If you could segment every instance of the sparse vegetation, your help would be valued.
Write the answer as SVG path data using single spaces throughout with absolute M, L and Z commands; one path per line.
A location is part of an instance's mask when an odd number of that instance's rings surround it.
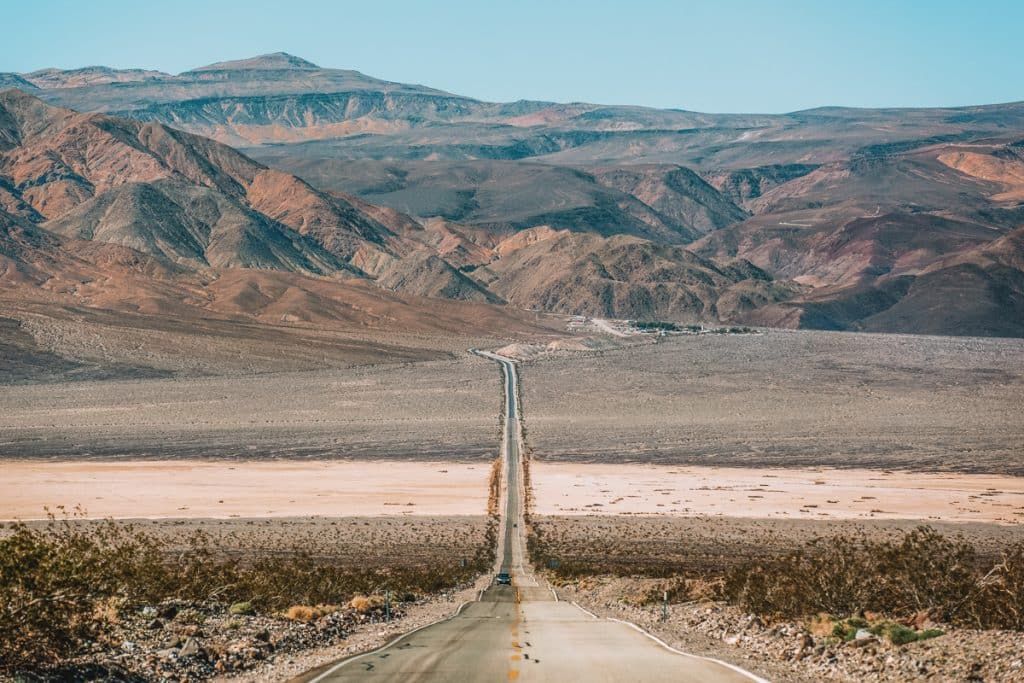
M 940 635 L 928 629 L 931 622 L 972 628 L 1024 630 L 1024 542 L 1009 543 L 999 552 L 981 552 L 968 540 L 946 536 L 929 527 L 884 533 L 864 531 L 811 539 L 795 549 L 769 547 L 778 540 L 765 536 L 756 541 L 746 540 L 750 550 L 744 553 L 735 540 L 719 543 L 716 555 L 708 538 L 664 539 L 653 526 L 631 541 L 603 526 L 611 523 L 603 520 L 591 522 L 597 528 L 572 531 L 570 524 L 549 522 L 531 525 L 528 546 L 533 563 L 546 571 L 554 583 L 574 582 L 589 576 L 639 576 L 664 579 L 656 588 L 630 599 L 637 604 L 656 603 L 666 591 L 671 602 L 714 599 L 727 601 L 751 613 L 775 620 L 822 621 L 821 631 L 850 640 L 859 628 L 874 629 L 873 634 L 898 644 Z
M 241 615 L 248 615 L 254 612 L 251 602 L 244 601 L 242 602 L 238 602 L 231 605 L 228 610 L 230 614 Z
M 314 606 L 300 605 L 294 605 L 285 610 L 283 614 L 285 618 L 293 621 L 310 622 L 332 613 L 337 612 L 339 607 L 332 605 L 318 605 Z M 361 610 L 355 606 L 357 599 L 363 601 L 357 604 L 369 606 L 369 601 L 364 597 L 358 596 L 353 599 L 350 604 L 355 609 L 365 612 L 365 608 Z
M 745 326 L 725 326 L 707 327 L 701 324 L 685 324 L 666 321 L 633 321 L 629 323 L 637 330 L 641 332 L 666 332 L 696 334 L 749 334 L 756 333 L 756 329 Z
M 928 628 L 919 630 L 907 625 L 886 619 L 877 619 L 871 620 L 861 617 L 852 617 L 845 619 L 833 620 L 825 615 L 821 615 L 815 621 L 815 626 L 820 629 L 824 625 L 832 625 L 824 634 L 819 631 L 819 635 L 827 635 L 844 642 L 849 642 L 861 638 L 873 637 L 887 640 L 895 645 L 904 645 L 910 643 L 929 639 L 943 635 L 945 631 L 935 628 Z
M 307 622 L 330 612 L 332 605 L 350 603 L 359 612 L 378 608 L 385 590 L 399 596 L 433 593 L 467 583 L 493 563 L 495 532 L 488 523 L 484 535 L 463 533 L 429 557 L 388 552 L 385 561 L 346 562 L 326 548 L 280 547 L 273 552 L 223 552 L 222 543 L 201 529 L 193 529 L 174 538 L 113 521 L 95 522 L 52 516 L 46 525 L 13 524 L 0 539 L 0 671 L 10 673 L 50 666 L 80 653 L 90 642 L 105 644 L 110 629 L 126 611 L 170 599 L 220 604 L 226 613 L 241 615 L 253 612 Z M 189 621 L 190 607 L 178 611 L 178 622 Z M 194 610 L 197 625 L 203 618 L 202 610 Z M 408 520 L 394 520 L 395 524 L 415 525 Z M 356 601 L 366 601 L 362 611 Z
M 874 540 L 864 536 L 843 536 L 811 542 L 804 548 L 772 560 L 741 566 L 727 573 L 722 595 L 751 612 L 783 618 L 801 618 L 818 612 L 849 617 L 871 612 L 904 619 L 922 613 L 939 622 L 969 627 L 1024 630 L 1024 542 L 1009 546 L 996 562 L 982 562 L 971 544 L 946 537 L 927 527 L 919 527 L 898 540 Z M 889 635 L 894 642 L 911 637 L 908 633 L 890 629 Z
M 660 321 L 636 321 L 632 323 L 635 328 L 643 332 L 656 331 L 670 331 L 675 332 L 683 330 L 684 327 L 672 322 Z M 701 326 L 688 325 L 684 328 L 690 331 L 700 331 Z

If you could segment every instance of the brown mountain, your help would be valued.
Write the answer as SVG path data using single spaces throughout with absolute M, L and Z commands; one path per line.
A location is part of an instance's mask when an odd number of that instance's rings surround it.
M 743 220 L 747 214 L 690 170 L 674 166 L 609 168 L 570 168 L 538 163 L 491 160 L 395 162 L 391 160 L 308 160 L 292 157 L 292 146 L 255 150 L 263 161 L 298 175 L 323 189 L 354 194 L 366 200 L 421 217 L 436 217 L 505 234 L 544 225 L 581 232 L 597 232 L 604 235 L 628 234 L 668 243 L 687 244 L 710 230 Z
M 696 255 L 681 247 L 661 244 L 629 236 L 607 237 L 541 228 L 517 236 L 496 247 L 497 259 L 474 272 L 475 276 L 510 303 L 519 307 L 604 317 L 694 321 L 742 319 L 750 301 L 787 298 L 792 294 L 772 281 L 770 276 L 745 261 L 724 266 Z
M 756 318 L 763 323 L 835 329 L 1019 336 L 1024 330 L 1019 322 L 1020 259 L 1013 256 L 1021 244 L 1008 236 L 1024 224 L 1024 209 L 1017 199 L 1024 167 L 1017 156 L 1018 143 L 925 142 L 921 144 L 866 149 L 851 159 L 824 164 L 773 187 L 746 202 L 755 215 L 744 222 L 714 232 L 692 246 L 698 253 L 716 258 L 743 257 L 781 278 L 791 278 L 809 289 L 789 302 L 757 312 Z
M 117 242 L 188 269 L 248 266 L 338 277 L 355 274 L 402 292 L 630 317 L 748 319 L 774 325 L 947 333 L 1015 334 L 1018 242 L 1008 238 L 1024 224 L 1024 103 L 929 109 L 860 109 L 829 107 L 777 115 L 725 115 L 584 103 L 486 102 L 422 86 L 389 82 L 349 70 L 324 68 L 292 55 L 278 53 L 206 66 L 176 75 L 99 67 L 4 75 L 0 78 L 49 102 L 108 116 L 39 110 L 20 124 L 0 105 L 0 207 L 12 215 L 67 235 Z M 180 131 L 189 131 L 244 147 L 244 154 Z M 753 263 L 733 282 L 728 264 Z M 710 278 L 710 286 L 693 279 L 698 272 Z
M 721 292 L 743 281 L 758 283 L 771 279 L 753 267 L 726 269 L 682 249 L 642 239 L 539 229 L 506 240 L 502 230 L 465 227 L 441 221 L 418 222 L 401 213 L 338 194 L 325 194 L 294 176 L 261 165 L 219 143 L 154 124 L 50 107 L 33 97 L 10 90 L 0 96 L 10 142 L 0 159 L 12 225 L 45 237 L 52 251 L 88 241 L 114 245 L 164 265 L 160 280 L 192 282 L 193 273 L 222 282 L 224 269 L 242 268 L 373 279 L 380 288 L 437 298 L 598 313 L 678 318 L 717 317 L 716 303 Z M 281 276 L 262 276 L 258 293 L 251 281 L 230 298 L 242 313 L 312 322 L 348 316 L 317 288 L 290 284 L 288 297 L 268 294 L 269 282 L 281 282 Z M 708 194 L 715 192 L 691 172 L 641 169 L 668 191 L 682 178 Z M 120 300 L 88 287 L 90 295 L 112 303 Z M 146 307 L 159 309 L 171 305 L 156 295 Z M 220 285 L 209 284 L 202 295 L 209 297 Z M 665 207 L 652 188 L 650 200 Z M 223 310 L 207 300 L 202 307 Z

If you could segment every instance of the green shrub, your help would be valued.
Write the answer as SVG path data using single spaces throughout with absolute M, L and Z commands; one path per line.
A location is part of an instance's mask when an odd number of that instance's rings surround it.
M 857 629 L 845 622 L 836 622 L 832 631 L 832 636 L 844 641 L 850 641 L 854 639 Z
M 228 610 L 230 614 L 237 615 L 250 615 L 254 613 L 254 610 L 251 602 L 245 601 L 241 602 L 237 602 L 231 605 Z
M 918 635 L 915 630 L 902 625 L 894 624 L 887 629 L 887 635 L 890 641 L 895 645 L 903 645 L 918 640 Z

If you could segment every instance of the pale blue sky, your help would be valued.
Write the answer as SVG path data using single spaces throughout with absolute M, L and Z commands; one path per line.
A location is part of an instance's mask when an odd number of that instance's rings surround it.
M 1024 100 L 1024 0 L 844 2 L 832 0 L 778 2 L 730 0 L 703 2 L 636 0 L 626 2 L 537 0 L 389 2 L 385 0 L 238 2 L 187 0 L 148 3 L 137 0 L 33 0 L 4 7 L 0 71 L 28 71 L 49 66 L 66 68 L 96 64 L 153 68 L 175 73 L 211 62 L 283 50 L 328 67 L 353 68 L 383 79 L 419 83 L 491 101 L 530 99 L 648 105 L 715 112 L 782 112 L 824 105 L 875 106 L 943 106 Z

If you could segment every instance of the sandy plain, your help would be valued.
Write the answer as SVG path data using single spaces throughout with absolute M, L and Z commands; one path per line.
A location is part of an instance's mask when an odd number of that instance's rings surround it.
M 484 463 L 406 462 L 386 466 L 371 462 L 197 462 L 167 461 L 103 462 L 21 461 L 4 462 L 0 496 L 0 519 L 39 519 L 62 506 L 69 511 L 79 506 L 89 518 L 197 518 L 413 515 L 482 515 L 486 511 L 490 466 Z
M 635 515 L 639 514 L 708 515 L 745 518 L 822 520 L 883 519 L 937 520 L 945 522 L 978 522 L 1024 526 L 1024 477 L 941 473 L 916 473 L 855 469 L 767 469 L 537 462 L 530 467 L 536 513 L 543 515 Z

